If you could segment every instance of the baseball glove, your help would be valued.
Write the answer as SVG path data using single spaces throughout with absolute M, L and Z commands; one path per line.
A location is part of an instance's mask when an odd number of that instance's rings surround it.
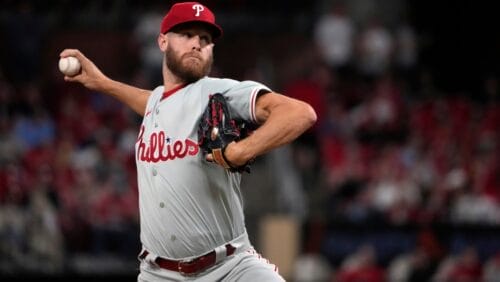
M 233 172 L 250 172 L 250 165 L 252 160 L 243 165 L 238 167 L 231 166 L 227 160 L 224 154 L 227 145 L 234 141 L 238 141 L 248 136 L 251 131 L 251 125 L 241 120 L 237 120 L 232 118 L 230 110 L 225 98 L 222 94 L 218 93 L 211 95 L 207 106 L 200 120 L 198 132 L 198 143 L 204 154 L 212 154 L 214 162 Z

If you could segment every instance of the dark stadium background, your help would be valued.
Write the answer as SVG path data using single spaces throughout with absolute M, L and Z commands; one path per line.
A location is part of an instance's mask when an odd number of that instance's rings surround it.
M 82 49 L 109 77 L 128 82 L 133 81 L 151 87 L 150 82 L 137 77 L 135 72 L 140 64 L 140 45 L 134 39 L 132 34 L 139 12 L 158 9 L 164 13 L 174 1 L 104 0 L 100 1 L 68 0 L 28 1 L 0 0 L 0 144 L 13 129 L 17 116 L 27 114 L 25 85 L 34 85 L 42 95 L 37 100 L 53 120 L 59 112 L 59 100 L 66 95 L 72 95 L 91 106 L 88 110 L 97 112 L 113 130 L 112 135 L 122 135 L 128 128 L 139 124 L 140 119 L 108 99 L 99 99 L 100 94 L 90 93 L 79 86 L 64 84 L 57 68 L 58 53 L 65 47 Z M 462 1 L 372 0 L 382 12 L 384 5 L 398 4 L 400 15 L 393 15 L 384 23 L 393 29 L 399 17 L 408 22 L 415 32 L 418 46 L 418 61 L 400 82 L 407 87 L 401 98 L 410 105 L 408 110 L 423 100 L 440 105 L 441 101 L 461 102 L 474 108 L 478 113 L 489 111 L 493 116 L 493 152 L 498 154 L 500 143 L 499 126 L 500 22 L 494 1 Z M 445 217 L 427 222 L 418 221 L 396 224 L 375 213 L 365 222 L 352 222 L 331 210 L 348 204 L 349 197 L 363 189 L 357 182 L 342 185 L 345 194 L 340 195 L 324 189 L 323 175 L 316 173 L 325 169 L 320 161 L 316 166 L 308 166 L 306 154 L 314 154 L 316 160 L 320 158 L 320 152 L 314 148 L 318 137 L 310 131 L 292 147 L 296 163 L 302 164 L 297 174 L 304 183 L 304 201 L 310 205 L 310 213 L 299 221 L 298 231 L 300 240 L 298 257 L 313 254 L 320 255 L 332 273 L 326 281 L 349 281 L 339 277 L 341 264 L 363 244 L 375 246 L 377 263 L 384 272 L 396 256 L 413 249 L 419 240 L 428 240 L 442 251 L 434 266 L 420 273 L 425 281 L 448 256 L 461 254 L 465 247 L 474 247 L 482 267 L 500 252 L 500 223 L 455 222 L 448 217 L 449 206 L 443 206 Z M 224 36 L 215 49 L 215 73 L 238 79 L 262 79 L 281 92 L 300 74 L 302 65 L 310 68 L 317 56 L 313 50 L 313 30 L 325 7 L 341 1 L 290 1 L 211 0 L 202 2 L 213 10 L 224 30 Z M 20 181 L 21 197 L 14 200 L 6 196 L 11 187 L 7 179 L 14 172 L 29 173 L 32 164 L 43 164 L 43 156 L 25 153 L 11 160 L 6 151 L 0 151 L 0 178 L 0 233 L 0 280 L 5 281 L 91 281 L 117 279 L 133 281 L 136 277 L 138 264 L 135 256 L 139 249 L 137 219 L 128 211 L 131 221 L 119 240 L 129 240 L 128 248 L 106 241 L 110 246 L 100 246 L 112 254 L 98 255 L 87 243 L 88 230 L 67 232 L 62 240 L 62 267 L 43 272 L 43 267 L 31 267 L 23 262 L 41 260 L 30 257 L 24 234 L 6 230 L 7 209 L 13 206 L 21 212 L 29 208 L 30 188 L 37 183 Z M 247 228 L 256 247 L 264 247 L 265 239 L 260 236 L 262 220 L 273 214 L 282 214 L 285 208 L 279 205 L 279 189 L 271 190 L 265 202 L 262 198 L 266 180 L 270 179 L 267 158 L 255 163 L 256 173 L 247 178 Z M 408 116 L 402 114 L 404 130 L 396 132 L 359 132 L 359 141 L 388 146 L 401 142 L 413 129 L 408 126 Z M 370 99 L 357 91 L 371 82 L 350 72 L 345 77 L 347 93 L 356 94 L 341 99 L 350 110 Z M 130 190 L 135 189 L 133 166 L 133 156 L 128 155 L 119 161 L 126 164 L 129 179 L 124 180 Z M 423 73 L 431 74 L 433 90 L 431 97 L 421 94 Z M 106 146 L 97 140 L 100 136 L 85 137 L 73 146 L 80 148 L 95 144 Z M 488 77 L 497 82 L 496 93 L 485 94 L 485 82 Z M 11 241 L 22 246 L 20 258 L 10 251 Z M 308 266 L 304 263 L 292 266 L 288 278 L 294 282 L 293 271 Z M 498 156 L 496 166 L 496 196 L 500 195 Z M 82 133 L 95 120 L 80 120 Z M 84 118 L 93 116 L 77 106 Z M 48 192 L 47 197 L 52 201 L 60 196 Z M 262 184 L 262 188 L 252 187 L 252 183 Z M 106 175 L 108 167 L 98 169 Z M 53 141 L 52 149 L 57 149 L 57 141 Z M 150 79 L 161 83 L 158 76 Z M 115 236 L 110 233 L 101 233 L 105 236 Z M 83 217 L 90 211 L 83 210 Z

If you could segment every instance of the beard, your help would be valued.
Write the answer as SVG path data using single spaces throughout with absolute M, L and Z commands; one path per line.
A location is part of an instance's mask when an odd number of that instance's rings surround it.
M 213 61 L 213 55 L 210 55 L 207 61 L 203 61 L 203 59 L 197 54 L 193 52 L 191 53 L 187 53 L 181 56 L 174 50 L 168 46 L 165 52 L 166 65 L 171 72 L 176 76 L 186 83 L 191 83 L 196 81 L 200 79 L 209 74 Z M 199 60 L 191 59 L 192 56 L 199 58 Z

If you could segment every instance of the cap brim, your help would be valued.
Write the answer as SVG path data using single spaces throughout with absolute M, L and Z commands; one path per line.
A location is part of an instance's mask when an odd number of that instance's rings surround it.
M 222 37 L 222 28 L 216 24 L 210 22 L 204 21 L 189 21 L 181 23 L 180 23 L 173 26 L 168 30 L 171 31 L 177 28 L 188 25 L 193 24 L 200 24 L 207 28 L 212 35 L 212 38 L 215 39 Z

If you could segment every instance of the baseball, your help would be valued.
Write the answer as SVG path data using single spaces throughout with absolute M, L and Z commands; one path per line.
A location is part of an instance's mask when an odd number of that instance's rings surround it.
M 66 58 L 61 58 L 59 61 L 59 70 L 64 74 L 68 76 L 73 76 L 77 75 L 80 71 L 81 67 L 81 65 L 79 61 L 76 57 L 64 57 Z

